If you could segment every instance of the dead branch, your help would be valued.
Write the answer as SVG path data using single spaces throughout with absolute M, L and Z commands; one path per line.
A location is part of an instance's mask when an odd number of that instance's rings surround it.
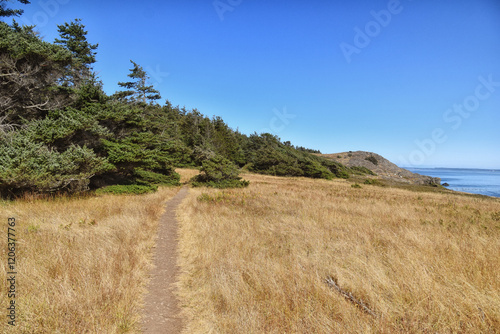
M 5 116 L 0 116 L 0 135 L 4 135 L 14 130 L 15 128 L 20 126 L 17 124 L 6 124 L 3 122 L 7 119 L 8 115 L 3 115 Z
M 344 290 L 338 285 L 337 281 L 334 277 L 330 276 L 328 276 L 325 280 L 325 281 L 328 285 L 336 290 L 346 299 L 350 302 L 361 308 L 364 312 L 376 318 L 379 316 L 373 311 L 361 300 L 356 299 L 351 293 Z

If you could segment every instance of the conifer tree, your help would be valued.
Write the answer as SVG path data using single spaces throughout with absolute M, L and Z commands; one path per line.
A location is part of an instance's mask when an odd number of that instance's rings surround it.
M 96 61 L 96 50 L 99 44 L 90 44 L 88 41 L 86 36 L 88 32 L 85 30 L 85 26 L 81 23 L 81 19 L 78 18 L 73 21 L 62 25 L 58 25 L 58 30 L 60 37 L 55 39 L 55 43 L 62 46 L 71 52 L 74 62 L 71 67 L 68 68 L 68 72 L 63 81 L 67 84 L 78 86 L 84 81 L 92 78 L 92 66 Z
M 0 18 L 4 17 L 19 16 L 23 13 L 23 10 L 17 9 L 15 10 L 7 8 L 6 5 L 7 0 L 0 0 Z M 16 0 L 19 2 L 23 4 L 30 4 L 30 1 L 28 0 Z
M 69 104 L 69 94 L 57 85 L 73 61 L 70 52 L 59 46 L 41 40 L 31 26 L 20 26 L 16 23 L 9 25 L 0 21 L 0 117 L 9 114 L 7 122 L 18 122 L 22 119 L 29 120 L 46 115 L 49 110 L 61 108 Z
M 130 60 L 133 65 L 133 67 L 128 75 L 132 79 L 135 81 L 123 82 L 118 83 L 119 86 L 128 89 L 125 91 L 120 91 L 115 93 L 114 96 L 119 100 L 130 102 L 139 102 L 146 103 L 146 101 L 152 102 L 161 98 L 158 90 L 154 89 L 152 85 L 146 85 L 149 77 L 144 69 L 134 61 Z

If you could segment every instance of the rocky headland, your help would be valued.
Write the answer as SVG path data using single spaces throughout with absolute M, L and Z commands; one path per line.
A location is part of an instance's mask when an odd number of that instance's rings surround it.
M 441 179 L 436 177 L 432 177 L 411 172 L 410 171 L 400 167 L 381 156 L 375 153 L 362 151 L 349 152 L 345 152 L 329 154 L 318 154 L 318 155 L 331 160 L 339 162 L 349 167 L 364 167 L 369 169 L 382 179 L 402 183 L 420 185 L 430 185 L 432 186 L 441 184 Z

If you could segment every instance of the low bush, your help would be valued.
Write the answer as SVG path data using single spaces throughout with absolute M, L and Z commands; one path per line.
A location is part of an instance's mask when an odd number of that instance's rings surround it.
M 311 161 L 306 160 L 305 162 L 301 164 L 302 170 L 304 171 L 304 175 L 309 177 L 316 178 L 331 179 L 335 176 L 334 175 L 331 170 L 330 170 L 325 166 L 321 164 L 321 162 L 313 160 Z
M 335 177 L 339 178 L 348 179 L 350 175 L 349 170 L 349 169 L 342 164 L 338 162 L 333 161 L 318 157 L 319 160 L 320 158 L 320 163 L 327 168 L 330 172 L 334 174 Z
M 71 193 L 88 190 L 89 179 L 93 176 L 109 170 L 113 167 L 105 158 L 99 157 L 90 148 L 73 145 L 60 152 L 41 142 L 34 142 L 27 131 L 12 132 L 0 138 L 0 193 L 4 196 L 14 196 L 24 192 L 45 193 L 51 193 L 59 191 Z
M 350 171 L 351 170 L 353 174 L 362 175 L 371 175 L 375 176 L 376 174 L 371 170 L 365 167 L 361 166 L 354 166 L 350 167 Z
M 200 174 L 192 178 L 192 185 L 195 187 L 203 186 L 217 188 L 239 188 L 249 186 L 249 181 L 242 180 L 238 175 L 239 173 L 238 167 L 233 163 L 227 159 L 220 156 L 216 156 L 203 162 Z
M 376 185 L 383 186 L 383 184 L 380 180 L 376 179 L 366 179 L 364 182 L 364 184 L 371 185 Z
M 180 184 L 180 175 L 172 170 L 170 174 L 168 175 L 163 174 L 145 170 L 141 169 L 135 169 L 134 174 L 137 178 L 139 180 L 149 184 L 162 185 L 170 185 L 175 186 Z
M 365 160 L 366 160 L 373 163 L 374 165 L 378 165 L 378 161 L 375 156 L 371 155 L 365 158 Z
M 157 191 L 158 187 L 155 185 L 141 185 L 134 184 L 130 185 L 113 185 L 101 188 L 96 190 L 96 194 L 114 194 L 118 195 L 127 194 L 133 194 L 138 195 Z

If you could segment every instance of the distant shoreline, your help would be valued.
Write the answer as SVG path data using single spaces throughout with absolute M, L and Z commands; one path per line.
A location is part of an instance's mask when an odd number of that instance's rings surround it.
M 414 167 L 404 166 L 400 166 L 400 168 L 402 168 L 410 170 L 456 170 L 476 170 L 485 171 L 500 172 L 500 169 L 479 168 L 469 168 L 449 167 Z
M 494 169 L 464 168 L 451 168 L 437 167 L 433 168 L 423 167 L 416 168 L 406 167 L 406 169 L 412 172 L 441 178 L 443 184 L 447 184 L 446 188 L 450 190 L 488 196 L 496 198 L 500 198 L 500 170 Z

